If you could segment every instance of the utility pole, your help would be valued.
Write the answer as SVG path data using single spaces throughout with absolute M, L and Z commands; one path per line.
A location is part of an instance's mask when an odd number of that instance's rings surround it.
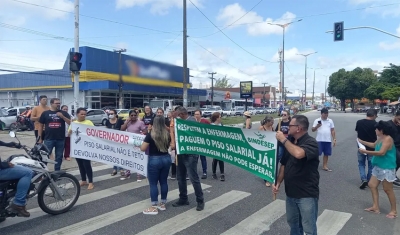
M 214 74 L 217 74 L 217 72 L 210 72 L 212 73 L 207 73 L 211 75 L 210 80 L 211 78 L 211 106 L 215 105 L 213 104 L 214 90 L 214 81 L 215 77 L 214 79 Z
M 75 19 L 74 38 L 74 52 L 79 52 L 79 0 L 75 0 L 74 13 Z M 74 109 L 74 116 L 76 111 L 80 106 L 79 101 L 80 103 L 79 84 L 79 71 L 78 71 L 74 73 L 74 106 L 73 111 Z
M 186 10 L 187 12 L 186 0 L 183 0 L 183 106 L 186 107 L 187 107 L 188 94 L 187 85 L 188 81 L 187 64 L 187 23 Z
M 283 79 L 282 73 L 283 71 L 282 67 L 283 63 L 282 58 L 283 51 L 281 50 L 278 51 L 279 57 L 279 62 L 280 62 L 279 64 L 280 68 L 279 66 L 280 76 L 280 85 L 279 90 L 281 94 L 282 98 L 281 97 L 280 101 L 285 100 L 284 95 L 283 88 L 282 90 L 283 86 L 283 83 L 282 85 Z
M 308 56 L 314 54 L 318 52 L 311 52 L 313 53 L 303 54 L 298 54 L 296 55 L 300 55 L 305 57 L 305 89 L 304 91 L 305 93 L 304 106 L 303 106 L 305 110 L 305 107 L 307 103 L 306 97 L 307 87 L 307 60 Z
M 312 100 L 312 105 L 314 105 L 314 98 L 315 84 L 315 71 L 314 69 L 314 74 L 313 85 Z
M 122 52 L 126 52 L 126 49 L 121 49 L 119 50 L 115 50 L 113 51 L 119 54 L 119 109 L 124 109 L 124 102 L 123 91 L 122 86 L 123 88 L 122 70 Z
M 265 87 L 266 89 L 265 85 L 269 83 L 262 83 L 264 86 L 263 99 L 263 106 L 265 109 L 265 105 L 266 99 L 265 98 L 266 92 Z

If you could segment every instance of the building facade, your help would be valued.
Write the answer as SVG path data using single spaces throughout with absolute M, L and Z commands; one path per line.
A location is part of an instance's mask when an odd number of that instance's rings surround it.
M 80 97 L 79 104 L 84 107 L 91 108 L 102 108 L 106 106 L 118 107 L 119 99 L 119 87 L 120 83 L 119 74 L 121 64 L 122 84 L 124 101 L 123 106 L 125 108 L 144 107 L 151 99 L 173 99 L 177 105 L 183 105 L 183 67 L 157 62 L 122 54 L 120 59 L 118 53 L 113 52 L 90 47 L 80 47 L 80 53 L 82 53 L 80 77 L 79 82 Z M 45 95 L 50 98 L 56 97 L 61 99 L 62 103 L 69 106 L 72 111 L 75 98 L 74 100 L 73 85 L 74 79 L 69 70 L 69 52 L 66 61 L 62 69 L 58 70 L 53 70 L 33 72 L 23 72 L 0 75 L 0 107 L 6 107 L 32 105 L 38 105 L 38 96 Z M 188 88 L 188 106 L 199 106 L 199 98 L 207 95 L 207 91 L 199 89 L 192 89 Z M 188 76 L 188 84 L 191 83 Z

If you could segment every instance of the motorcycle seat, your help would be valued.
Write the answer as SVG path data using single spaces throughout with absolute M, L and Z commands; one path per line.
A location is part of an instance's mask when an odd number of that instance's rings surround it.
M 8 180 L 1 181 L 0 179 L 0 189 L 7 187 L 10 183 L 10 181 Z

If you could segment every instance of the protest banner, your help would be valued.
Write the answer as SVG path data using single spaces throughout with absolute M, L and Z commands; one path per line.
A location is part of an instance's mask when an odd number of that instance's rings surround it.
M 103 127 L 90 126 L 72 122 L 71 125 L 72 132 L 71 137 L 71 157 L 85 159 L 120 167 L 140 174 L 147 177 L 147 168 L 148 156 L 139 149 L 145 136 L 143 135 L 120 131 L 110 129 L 106 129 Z
M 274 183 L 276 176 L 276 153 L 277 143 L 274 132 L 270 132 L 213 125 L 204 124 L 196 122 L 183 120 L 179 119 L 175 119 L 176 147 L 177 154 L 195 154 L 202 155 L 224 161 L 231 164 L 246 170 L 257 176 Z

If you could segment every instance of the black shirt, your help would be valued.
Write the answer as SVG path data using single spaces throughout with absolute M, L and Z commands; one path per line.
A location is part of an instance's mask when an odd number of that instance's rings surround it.
M 119 130 L 121 129 L 121 127 L 124 123 L 124 121 L 123 120 L 118 118 L 116 122 L 113 125 L 108 119 L 106 122 L 106 127 L 110 129 Z
M 288 197 L 299 199 L 300 198 L 305 198 L 309 197 L 314 198 L 319 198 L 319 178 L 320 178 L 318 169 L 319 163 L 319 153 L 317 141 L 307 133 L 300 137 L 297 141 L 296 145 L 303 149 L 305 152 L 305 157 L 301 159 L 298 159 L 290 155 L 289 151 L 285 151 L 285 153 L 280 162 L 284 167 L 284 176 L 285 190 Z M 292 137 L 292 144 L 294 139 Z
M 392 121 L 394 120 L 391 120 L 387 122 L 392 125 L 393 129 L 396 130 L 395 134 L 394 143 L 397 149 L 400 149 L 400 126 L 398 126 Z
M 39 123 L 43 124 L 45 129 L 45 134 L 44 139 L 42 136 L 42 139 L 47 140 L 64 140 L 65 138 L 66 123 L 65 122 L 61 117 L 57 116 L 57 113 L 60 112 L 68 119 L 70 119 L 70 115 L 66 112 L 61 110 L 57 111 L 54 111 L 48 110 L 43 112 L 39 119 Z
M 289 136 L 288 135 L 290 120 L 289 120 L 286 122 L 281 121 L 281 125 L 280 130 L 285 136 Z M 279 122 L 275 129 L 275 131 L 279 131 L 278 130 Z M 278 141 L 278 146 L 283 146 L 282 143 Z
M 154 116 L 155 118 L 155 114 L 152 113 L 149 115 L 144 114 L 146 115 L 144 116 L 142 121 L 143 121 L 146 126 L 151 125 L 153 122 Z
M 374 143 L 377 139 L 376 133 L 375 130 L 376 121 L 375 120 L 361 119 L 362 120 L 358 120 L 356 124 L 355 131 L 357 131 L 357 137 L 362 140 L 368 142 Z M 370 151 L 374 151 L 375 149 L 366 146 L 366 150 Z M 357 147 L 358 149 L 358 144 Z
M 143 141 L 144 142 L 149 143 L 148 155 L 151 156 L 159 156 L 168 154 L 168 151 L 164 152 L 159 151 L 159 150 L 156 145 L 155 142 L 151 136 L 151 135 L 152 134 L 148 133 Z M 170 139 L 170 135 L 168 135 L 168 138 L 169 140 L 165 147 L 168 149 L 170 145 L 171 140 Z

